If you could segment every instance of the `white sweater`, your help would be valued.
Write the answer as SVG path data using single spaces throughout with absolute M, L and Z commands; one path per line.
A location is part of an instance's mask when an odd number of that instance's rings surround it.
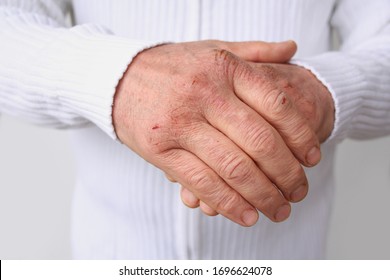
M 0 0 L 0 112 L 19 116 L 38 124 L 60 128 L 84 127 L 73 130 L 73 144 L 77 161 L 78 177 L 73 207 L 72 239 L 75 258 L 198 259 L 323 258 L 334 185 L 333 180 L 333 160 L 336 143 L 346 137 L 367 138 L 390 134 L 390 0 L 320 0 L 119 0 L 83 0 L 65 1 L 43 0 Z M 331 90 L 336 106 L 336 124 L 330 139 L 322 146 L 323 159 L 317 167 L 306 170 L 310 185 L 309 195 L 303 202 L 294 205 L 291 217 L 286 222 L 275 224 L 262 217 L 253 228 L 243 228 L 222 217 L 207 217 L 198 210 L 187 209 L 180 201 L 177 185 L 168 182 L 160 171 L 117 142 L 111 119 L 111 109 L 116 85 L 134 56 L 142 49 L 164 41 L 185 41 L 211 38 L 225 40 L 257 40 L 274 41 L 293 39 L 297 41 L 299 49 L 295 63 L 309 68 Z M 341 39 L 341 51 L 330 52 L 332 27 L 337 29 Z M 73 8 L 75 27 L 66 27 L 66 13 Z

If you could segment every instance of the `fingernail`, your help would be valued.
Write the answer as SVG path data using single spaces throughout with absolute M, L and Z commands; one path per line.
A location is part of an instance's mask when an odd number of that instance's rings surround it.
M 286 205 L 281 206 L 277 211 L 276 216 L 275 214 L 275 219 L 278 223 L 279 222 L 286 220 L 289 217 L 291 209 L 290 205 L 284 204 Z
M 183 187 L 182 188 L 182 198 L 184 203 L 188 206 L 193 207 L 199 204 L 199 199 L 191 192 L 187 189 Z
M 299 187 L 290 195 L 290 201 L 293 202 L 298 202 L 302 200 L 306 195 L 307 191 L 307 186 L 305 185 L 303 185 Z
M 254 225 L 257 221 L 258 219 L 258 215 L 257 211 L 253 210 L 245 210 L 242 215 L 242 219 L 246 226 L 250 226 Z
M 312 166 L 316 165 L 320 160 L 321 158 L 321 152 L 319 148 L 315 147 L 313 147 L 308 153 L 306 157 L 306 162 Z

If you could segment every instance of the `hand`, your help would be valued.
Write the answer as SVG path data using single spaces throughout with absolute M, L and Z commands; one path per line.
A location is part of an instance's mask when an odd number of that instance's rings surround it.
M 301 121 L 303 117 L 314 132 L 315 132 L 320 143 L 324 142 L 329 136 L 333 128 L 335 118 L 334 113 L 335 109 L 333 100 L 329 91 L 309 70 L 295 65 L 283 64 L 275 64 L 253 63 L 251 65 L 258 73 L 262 78 L 265 84 L 273 83 L 276 88 L 280 89 L 281 99 L 285 98 L 285 107 L 283 113 L 278 116 L 270 117 L 265 114 L 264 116 L 280 133 L 284 140 L 288 143 L 289 147 L 293 147 L 295 142 L 299 144 L 299 139 L 305 131 L 300 129 Z M 218 213 L 206 204 L 198 199 L 189 189 L 182 187 L 181 196 L 184 203 L 191 208 L 195 208 L 200 206 L 204 213 L 208 215 L 217 215 Z M 279 118 L 285 119 L 279 123 L 274 121 Z M 262 116 L 265 110 L 257 110 Z M 263 94 L 260 90 L 259 95 Z
M 118 86 L 113 106 L 113 120 L 117 135 L 122 142 L 145 159 L 162 170 L 214 210 L 228 218 L 244 226 L 251 226 L 258 220 L 257 208 L 273 221 L 281 221 L 287 218 L 290 212 L 290 201 L 299 201 L 306 195 L 308 184 L 303 170 L 296 157 L 304 164 L 310 166 L 316 164 L 320 159 L 319 143 L 315 134 L 303 118 L 296 122 L 302 134 L 299 138 L 289 137 L 295 141 L 286 144 L 284 138 L 273 128 L 287 120 L 280 117 L 290 106 L 273 83 L 267 83 L 254 67 L 245 61 L 284 62 L 290 59 L 297 49 L 294 43 L 272 44 L 258 42 L 236 43 L 212 41 L 164 45 L 145 50 L 134 59 Z M 274 121 L 274 127 L 269 123 L 269 119 Z M 313 156 L 306 157 L 314 149 Z

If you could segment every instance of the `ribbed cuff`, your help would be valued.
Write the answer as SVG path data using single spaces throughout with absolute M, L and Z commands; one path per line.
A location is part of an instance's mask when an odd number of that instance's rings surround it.
M 44 48 L 45 54 L 36 61 L 35 67 L 48 64 L 50 68 L 44 70 L 45 74 L 45 80 L 52 80 L 56 95 L 54 99 L 58 99 L 61 110 L 73 113 L 94 123 L 112 138 L 117 139 L 112 122 L 112 106 L 116 88 L 119 82 L 131 61 L 139 52 L 156 44 L 151 42 L 130 40 L 110 35 L 107 30 L 95 25 L 85 25 L 75 27 L 63 32 L 54 42 Z M 42 62 L 42 59 L 50 61 Z
M 354 65 L 351 58 L 340 52 L 329 52 L 324 54 L 309 58 L 299 59 L 294 59 L 289 63 L 301 66 L 309 70 L 327 87 L 333 98 L 335 106 L 335 122 L 333 131 L 326 142 L 334 141 L 338 142 L 346 138 L 349 130 L 358 111 L 361 105 L 365 90 L 367 87 L 363 74 Z

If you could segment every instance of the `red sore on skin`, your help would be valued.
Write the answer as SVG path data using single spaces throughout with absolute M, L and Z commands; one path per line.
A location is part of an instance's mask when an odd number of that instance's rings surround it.
M 160 126 L 158 125 L 156 125 L 151 128 L 154 130 L 160 128 Z
M 286 98 L 284 96 L 281 103 L 284 104 L 286 103 Z

